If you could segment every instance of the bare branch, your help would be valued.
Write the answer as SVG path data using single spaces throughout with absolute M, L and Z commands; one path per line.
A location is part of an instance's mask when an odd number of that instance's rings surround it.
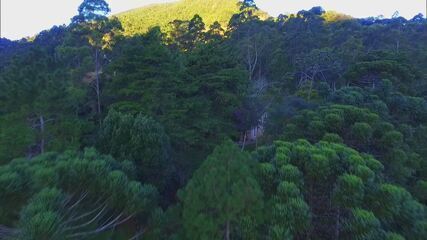
M 65 228 L 64 232 L 65 231 L 75 230 L 77 229 L 85 227 L 91 224 L 100 218 L 104 212 L 107 207 L 106 203 L 104 206 L 93 218 L 86 222 L 82 224 L 76 226 Z M 81 219 L 84 217 L 80 217 L 76 219 Z M 91 215 L 89 214 L 90 215 L 85 215 L 87 216 Z
M 109 230 L 118 226 L 122 224 L 130 219 L 134 216 L 133 214 L 127 217 L 120 221 L 118 220 L 122 217 L 123 213 L 121 213 L 114 219 L 108 223 L 99 227 L 96 229 L 92 231 L 83 232 L 71 234 L 66 237 L 71 238 L 73 238 L 85 236 L 100 233 Z

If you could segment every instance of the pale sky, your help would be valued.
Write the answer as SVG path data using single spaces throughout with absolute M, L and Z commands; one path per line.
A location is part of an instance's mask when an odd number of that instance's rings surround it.
M 76 15 L 78 6 L 84 0 L 0 0 L 1 6 L 1 37 L 6 37 L 10 39 L 19 39 L 23 37 L 34 35 L 44 29 L 48 29 L 54 25 L 68 24 L 72 16 Z M 384 15 L 386 17 L 391 17 L 395 11 L 399 11 L 400 15 L 407 18 L 411 18 L 420 12 L 425 14 L 426 8 L 426 0 L 256 0 L 257 5 L 262 9 L 275 16 L 281 13 L 294 13 L 304 9 L 309 9 L 314 6 L 321 6 L 327 10 L 333 10 L 357 17 L 364 17 Z M 153 3 L 170 2 L 174 0 L 107 0 L 112 10 L 112 13 L 116 13 Z

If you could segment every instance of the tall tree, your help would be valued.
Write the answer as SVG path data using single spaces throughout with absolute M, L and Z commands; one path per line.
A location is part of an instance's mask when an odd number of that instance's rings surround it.
M 96 97 L 98 118 L 100 119 L 101 109 L 101 91 L 100 74 L 102 71 L 102 65 L 103 51 L 111 48 L 114 42 L 115 37 L 121 29 L 121 25 L 117 18 L 109 19 L 105 16 L 111 11 L 108 5 L 104 0 L 86 0 L 78 7 L 79 14 L 72 19 L 75 28 L 74 29 L 77 33 L 87 40 L 87 43 L 92 47 L 94 54 L 95 75 L 94 86 Z
M 171 44 L 177 46 L 181 50 L 188 51 L 194 49 L 196 45 L 205 41 L 206 37 L 205 28 L 205 24 L 200 16 L 196 14 L 192 19 L 188 21 L 180 20 L 175 20 L 170 23 L 172 30 L 169 34 L 169 40 Z
M 78 15 L 77 15 L 71 19 L 73 23 L 78 23 L 89 22 L 94 21 L 105 20 L 107 14 L 111 11 L 109 6 L 107 2 L 104 0 L 84 0 L 82 4 L 78 7 Z
M 135 165 L 137 169 L 137 175 L 140 180 L 153 184 L 161 190 L 168 184 L 167 178 L 170 177 L 172 165 L 170 161 L 171 157 L 171 151 L 168 137 L 165 133 L 162 126 L 152 119 L 141 114 L 134 116 L 131 114 L 123 114 L 112 109 L 102 123 L 99 135 L 98 147 L 103 153 L 111 155 L 121 161 L 132 161 Z
M 263 205 L 262 198 L 262 193 L 255 179 L 252 174 L 248 154 L 243 152 L 231 141 L 227 141 L 217 147 L 196 172 L 186 187 L 181 197 L 183 204 L 183 222 L 187 237 L 190 239 L 224 239 L 228 240 L 236 238 L 240 235 L 243 239 L 256 239 L 255 229 L 257 217 Z

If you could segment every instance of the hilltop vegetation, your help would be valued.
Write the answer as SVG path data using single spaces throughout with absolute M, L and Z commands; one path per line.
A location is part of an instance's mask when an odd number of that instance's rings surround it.
M 423 240 L 427 234 L 427 33 L 427 20 L 420 14 L 409 20 L 400 17 L 356 19 L 338 13 L 326 12 L 320 7 L 276 18 L 262 19 L 254 2 L 247 0 L 228 9 L 232 1 L 219 5 L 193 0 L 136 10 L 134 17 L 139 19 L 152 18 L 131 28 L 121 18 L 107 18 L 108 6 L 103 0 L 84 0 L 70 26 L 55 27 L 36 36 L 32 42 L 0 40 L 0 239 L 38 240 L 43 239 L 227 239 L 350 239 Z M 173 19 L 149 14 L 149 9 L 170 15 Z M 208 9 L 213 6 L 223 9 L 213 12 Z M 141 16 L 137 11 L 148 11 Z
M 151 27 L 156 26 L 161 27 L 162 31 L 167 32 L 171 31 L 169 23 L 175 20 L 190 20 L 193 16 L 197 14 L 203 18 L 204 23 L 208 26 L 212 25 L 216 21 L 220 23 L 223 28 L 227 26 L 230 19 L 234 14 L 239 12 L 239 5 L 237 0 L 180 0 L 176 2 L 157 4 L 132 10 L 118 14 L 117 16 L 123 26 L 125 35 L 145 34 Z M 260 12 L 264 17 L 268 15 L 264 13 Z

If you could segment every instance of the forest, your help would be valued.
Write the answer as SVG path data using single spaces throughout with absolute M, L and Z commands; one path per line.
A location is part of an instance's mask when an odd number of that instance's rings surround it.
M 177 3 L 158 5 L 110 16 L 110 7 L 105 0 L 84 0 L 69 25 L 55 26 L 31 38 L 16 41 L 0 38 L 0 239 L 13 240 L 130 239 L 211 240 L 289 240 L 293 239 L 424 240 L 427 235 L 427 19 L 421 14 L 407 20 L 396 13 L 392 18 L 374 17 L 360 19 L 319 7 L 273 18 L 257 7 L 253 0 L 183 0 Z M 215 6 L 212 12 L 205 6 Z

